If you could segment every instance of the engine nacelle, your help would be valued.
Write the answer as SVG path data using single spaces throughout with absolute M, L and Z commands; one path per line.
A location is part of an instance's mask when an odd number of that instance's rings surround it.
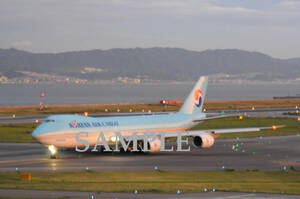
M 148 142 L 148 148 L 150 151 L 151 152 L 159 152 L 161 147 L 161 140 L 158 138 L 157 138 L 153 141 Z
M 211 147 L 214 143 L 215 140 L 212 134 L 210 133 L 204 133 L 199 136 L 195 136 L 193 139 L 193 144 L 195 147 L 202 148 L 207 148 Z

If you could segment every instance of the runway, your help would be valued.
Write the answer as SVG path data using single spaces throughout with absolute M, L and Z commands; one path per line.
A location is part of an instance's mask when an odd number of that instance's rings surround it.
M 198 149 L 191 147 L 191 152 L 162 152 L 150 154 L 134 153 L 108 153 L 96 152 L 79 153 L 72 150 L 67 151 L 59 150 L 59 159 L 49 159 L 48 149 L 39 144 L 30 144 L 0 143 L 0 172 L 15 172 L 17 167 L 19 171 L 24 172 L 49 171 L 84 171 L 87 166 L 89 170 L 102 171 L 136 171 L 153 170 L 156 165 L 160 170 L 171 171 L 186 171 L 209 170 L 221 170 L 223 166 L 227 169 L 243 170 L 248 169 L 271 170 L 280 170 L 282 165 L 286 165 L 288 170 L 292 164 L 296 170 L 300 170 L 300 158 L 299 154 L 300 148 L 300 136 L 283 136 L 247 139 L 233 140 L 217 140 L 213 147 L 206 149 Z M 233 151 L 231 146 L 239 144 L 238 151 Z
M 0 196 L 7 196 L 35 198 L 68 198 L 77 199 L 88 198 L 92 198 L 92 194 L 95 199 L 101 198 L 102 199 L 153 199 L 157 198 L 162 199 L 199 199 L 197 198 L 206 199 L 265 199 L 269 198 L 276 199 L 300 199 L 299 195 L 274 194 L 250 193 L 226 192 L 211 192 L 193 193 L 171 194 L 150 194 L 116 193 L 97 193 L 89 192 L 67 191 L 51 191 L 29 190 L 2 189 L 0 189 Z

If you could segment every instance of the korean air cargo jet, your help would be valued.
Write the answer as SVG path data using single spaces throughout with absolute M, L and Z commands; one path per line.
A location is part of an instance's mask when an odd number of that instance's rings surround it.
M 39 142 L 49 148 L 52 156 L 56 157 L 57 148 L 73 148 L 77 150 L 78 147 L 87 148 L 106 144 L 111 146 L 119 138 L 115 135 L 120 135 L 128 140 L 133 140 L 129 138 L 134 135 L 140 143 L 144 144 L 146 141 L 150 152 L 157 152 L 161 150 L 162 142 L 158 141 L 163 135 L 164 138 L 177 137 L 178 135 L 192 137 L 194 146 L 201 148 L 207 148 L 213 145 L 217 134 L 222 133 L 245 132 L 259 131 L 270 127 L 241 128 L 227 129 L 213 129 L 193 131 L 187 131 L 192 127 L 205 120 L 218 118 L 227 116 L 208 117 L 202 111 L 207 89 L 208 77 L 202 76 L 197 82 L 185 101 L 179 112 L 162 115 L 125 116 L 115 117 L 105 117 L 97 118 L 75 115 L 56 115 L 50 116 L 40 125 L 33 131 L 32 136 Z M 158 139 L 146 140 L 141 135 L 147 135 L 156 136 Z M 105 149 L 109 150 L 106 146 Z

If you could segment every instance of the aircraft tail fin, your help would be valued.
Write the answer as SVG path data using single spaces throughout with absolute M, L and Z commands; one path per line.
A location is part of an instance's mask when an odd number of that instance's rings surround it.
M 184 103 L 179 111 L 179 113 L 188 114 L 201 113 L 203 108 L 203 105 L 205 100 L 207 87 L 208 77 L 206 76 L 201 76 L 197 83 L 195 85 L 193 89 L 186 99 Z

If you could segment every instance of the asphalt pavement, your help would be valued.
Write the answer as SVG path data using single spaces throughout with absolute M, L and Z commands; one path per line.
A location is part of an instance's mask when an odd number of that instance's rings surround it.
M 207 149 L 202 149 L 191 147 L 191 152 L 166 152 L 150 153 L 146 154 L 142 153 L 115 153 L 91 152 L 79 153 L 74 151 L 74 149 L 64 150 L 59 150 L 59 155 L 58 159 L 50 159 L 48 149 L 40 144 L 18 143 L 0 143 L 0 172 L 14 172 L 17 168 L 21 171 L 27 172 L 42 171 L 84 171 L 87 165 L 89 169 L 99 171 L 136 171 L 153 170 L 154 166 L 158 166 L 160 170 L 174 171 L 220 170 L 222 167 L 226 168 L 240 170 L 250 169 L 269 170 L 279 170 L 285 164 L 289 169 L 291 165 L 296 169 L 300 169 L 300 158 L 299 154 L 300 148 L 300 136 L 278 136 L 247 139 L 231 140 L 216 140 L 215 145 Z M 165 145 L 173 145 L 176 149 L 176 143 Z M 231 148 L 235 146 L 234 150 Z
M 253 193 L 226 192 L 208 192 L 192 193 L 170 194 L 145 194 L 123 193 L 104 193 L 90 192 L 68 191 L 52 191 L 30 190 L 26 190 L 4 189 L 0 189 L 0 196 L 7 196 L 11 197 L 11 196 L 23 198 L 36 198 L 43 199 L 47 198 L 52 199 L 64 198 L 81 199 L 142 199 L 200 199 L 260 199 L 299 199 L 300 195 L 273 194 Z

